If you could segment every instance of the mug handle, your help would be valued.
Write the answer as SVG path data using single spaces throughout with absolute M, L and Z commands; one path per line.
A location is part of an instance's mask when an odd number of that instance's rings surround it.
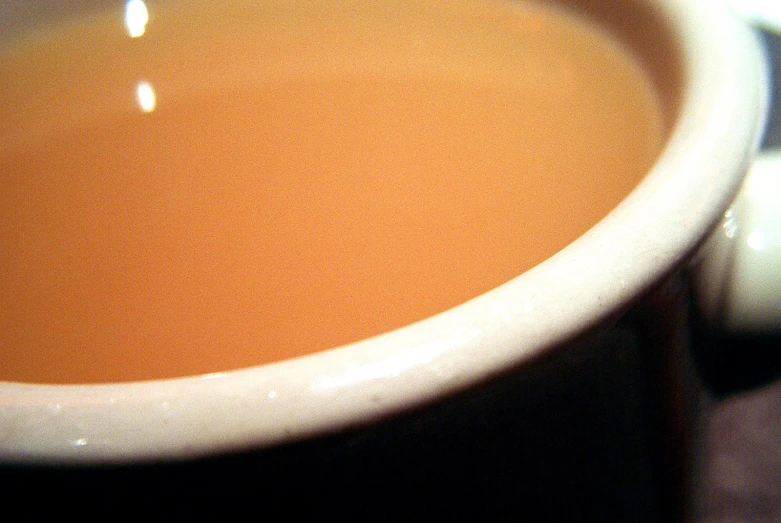
M 731 252 L 726 265 L 721 298 L 719 325 L 720 329 L 732 334 L 762 335 L 781 334 L 781 149 L 761 152 L 750 168 L 746 178 L 732 206 L 726 213 L 720 236 L 733 245 L 722 247 Z
M 737 196 L 725 214 L 720 225 L 707 242 L 694 266 L 693 278 L 703 316 L 708 328 L 732 336 L 781 335 L 781 149 L 761 152 L 751 166 Z

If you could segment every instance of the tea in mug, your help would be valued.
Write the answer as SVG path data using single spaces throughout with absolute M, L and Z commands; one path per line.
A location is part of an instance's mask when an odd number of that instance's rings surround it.
M 271 1 L 230 0 L 223 2 L 177 2 L 149 7 L 149 22 L 134 31 L 125 26 L 121 10 L 73 20 L 3 43 L 0 60 L 0 379 L 26 382 L 77 383 L 156 379 L 223 371 L 301 356 L 374 336 L 439 313 L 510 280 L 559 251 L 599 221 L 633 189 L 658 156 L 666 132 L 659 93 L 630 49 L 592 24 L 560 8 L 524 1 L 477 0 Z

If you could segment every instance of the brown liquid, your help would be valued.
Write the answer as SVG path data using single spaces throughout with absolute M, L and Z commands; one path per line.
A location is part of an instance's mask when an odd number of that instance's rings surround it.
M 106 382 L 181 376 L 243 367 L 311 353 L 385 332 L 447 309 L 511 279 L 560 250 L 603 217 L 636 185 L 659 151 L 664 132 L 661 106 L 647 76 L 623 49 L 582 23 L 535 5 L 484 1 L 408 2 L 389 0 L 380 2 L 224 2 L 218 11 L 200 6 L 154 12 L 145 35 L 132 39 L 124 33 L 119 14 L 84 21 L 20 41 L 0 54 L 0 379 L 39 382 Z M 136 84 L 146 80 L 157 96 L 154 110 L 144 113 L 136 99 Z

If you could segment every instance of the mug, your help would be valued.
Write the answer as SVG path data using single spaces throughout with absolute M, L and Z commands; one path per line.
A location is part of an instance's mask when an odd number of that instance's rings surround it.
M 753 175 L 738 193 L 757 152 L 768 111 L 768 69 L 755 34 L 722 3 L 694 0 L 622 0 L 611 3 L 587 0 L 556 0 L 611 27 L 643 54 L 652 70 L 674 55 L 681 65 L 682 93 L 672 132 L 656 162 L 641 182 L 608 216 L 557 254 L 505 284 L 445 312 L 388 333 L 317 354 L 246 369 L 181 378 L 114 384 L 58 385 L 0 382 L 0 459 L 11 499 L 16 491 L 38 493 L 64 507 L 110 515 L 119 510 L 199 516 L 206 507 L 231 507 L 262 515 L 273 502 L 290 516 L 321 517 L 323 513 L 389 519 L 413 515 L 483 519 L 509 515 L 557 520 L 644 521 L 690 520 L 696 513 L 699 437 L 708 401 L 699 368 L 707 340 L 722 330 L 778 330 L 777 278 L 767 274 L 768 264 L 747 258 L 769 253 L 778 227 L 770 226 L 760 240 L 758 221 L 778 220 L 765 188 L 773 176 Z M 81 4 L 7 3 L 0 35 L 14 35 L 23 26 L 92 8 Z M 757 164 L 776 172 L 778 161 L 770 157 Z M 674 44 L 663 43 L 662 27 L 668 28 Z M 659 46 L 640 44 L 648 38 L 659 39 Z M 759 217 L 760 208 L 770 209 L 771 218 Z

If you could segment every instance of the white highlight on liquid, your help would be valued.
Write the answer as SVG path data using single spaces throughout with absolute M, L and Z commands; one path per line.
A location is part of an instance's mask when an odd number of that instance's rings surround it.
M 146 26 L 149 20 L 149 16 L 147 6 L 143 0 L 128 0 L 125 5 L 125 23 L 128 33 L 131 38 L 137 38 L 145 34 Z
M 137 85 L 136 92 L 139 105 L 143 112 L 148 113 L 154 111 L 156 104 L 156 96 L 153 88 L 149 82 L 145 81 L 140 81 Z

